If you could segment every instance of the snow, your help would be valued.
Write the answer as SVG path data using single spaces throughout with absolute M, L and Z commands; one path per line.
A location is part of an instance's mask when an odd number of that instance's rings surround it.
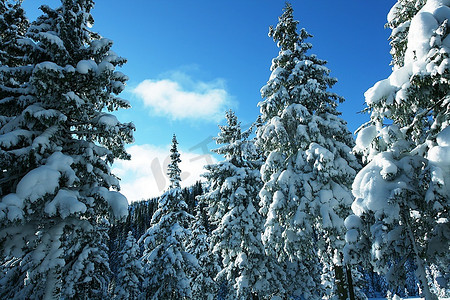
M 411 297 L 401 298 L 396 295 L 395 295 L 393 299 L 394 300 L 400 300 L 404 299 L 407 300 L 405 299 L 414 300 L 422 300 L 425 298 L 415 297 Z M 386 300 L 389 298 L 368 298 L 368 300 Z M 450 298 L 439 298 L 439 300 L 450 300 Z
M 447 6 L 443 3 L 445 5 L 442 6 L 437 7 L 433 12 L 433 14 L 436 19 L 439 23 L 441 23 L 448 19 L 450 20 L 450 7 Z M 442 1 L 444 2 L 446 1 Z
M 371 106 L 376 104 L 384 98 L 387 104 L 393 104 L 394 99 L 398 101 L 400 99 L 395 96 L 395 92 L 397 92 L 404 84 L 409 82 L 409 78 L 411 75 L 411 65 L 405 65 L 404 67 L 394 70 L 390 76 L 386 79 L 382 80 L 378 82 L 372 87 L 367 90 L 364 94 L 366 101 L 367 105 Z
M 77 199 L 79 195 L 77 191 L 73 191 L 61 189 L 54 198 L 51 202 L 47 203 L 44 210 L 49 216 L 53 216 L 58 213 L 61 217 L 63 219 L 71 215 L 78 213 L 82 213 L 86 212 L 86 205 Z
M 331 212 L 328 206 L 324 205 L 323 204 L 320 208 L 320 214 L 322 218 L 322 224 L 323 228 L 332 228 L 333 226 L 333 224 L 330 216 Z
M 93 53 L 97 53 L 101 51 L 103 48 L 112 46 L 113 42 L 113 41 L 107 38 L 100 38 L 102 39 L 90 41 L 92 42 L 90 44 L 90 49 Z
M 55 45 L 59 48 L 64 49 L 64 44 L 62 40 L 56 35 L 49 32 L 40 32 L 39 35 L 39 37 L 49 42 L 54 45 Z
M 359 216 L 355 215 L 350 215 L 345 219 L 344 224 L 347 229 L 351 229 L 358 228 L 361 226 L 361 220 Z
M 24 176 L 17 186 L 17 194 L 20 198 L 25 199 L 29 199 L 32 203 L 46 194 L 50 194 L 54 192 L 59 185 L 59 181 L 61 174 L 59 171 L 44 165 L 37 168 L 31 171 Z
M 35 70 L 41 70 L 57 72 L 61 69 L 61 67 L 55 63 L 47 61 L 45 62 L 40 63 L 35 66 Z
M 14 194 L 10 194 L 3 197 L 2 202 L 0 202 L 0 219 L 2 219 L 6 217 L 9 221 L 21 220 L 23 217 L 23 210 L 22 210 L 24 207 L 23 200 L 19 198 Z
M 16 193 L 9 194 L 3 197 L 0 206 L 3 218 L 7 212 L 6 218 L 11 221 L 22 218 L 23 214 L 24 202 L 26 200 L 34 202 L 46 194 L 52 194 L 59 186 L 60 180 L 63 175 L 71 185 L 77 179 L 74 172 L 70 167 L 73 161 L 71 158 L 59 152 L 54 152 L 47 160 L 46 164 L 30 171 L 18 182 L 16 189 Z M 49 207 L 49 211 L 56 213 L 56 205 L 60 210 L 63 206 L 63 213 L 66 217 L 68 211 L 74 210 L 79 211 L 80 209 L 79 205 L 74 205 L 74 208 L 68 208 L 67 200 L 63 201 L 56 196 L 53 204 L 55 207 Z
M 49 167 L 59 171 L 64 175 L 68 185 L 72 185 L 78 179 L 75 174 L 74 170 L 69 166 L 73 163 L 73 159 L 69 156 L 66 155 L 61 152 L 55 152 L 48 158 L 46 163 L 45 165 Z
M 47 128 L 44 132 L 33 140 L 32 147 L 34 149 L 40 149 L 40 153 L 43 153 L 45 148 L 48 148 L 50 142 L 50 138 L 57 132 L 58 128 L 58 126 L 54 126 Z
M 419 60 L 426 56 L 430 48 L 430 38 L 433 33 L 438 27 L 439 25 L 435 17 L 431 13 L 426 11 L 427 5 L 425 5 L 422 9 L 411 21 L 410 28 L 408 36 L 408 43 L 407 50 L 405 53 L 405 64 L 413 63 L 416 59 Z M 428 1 L 428 3 L 432 3 L 436 1 Z
M 448 126 L 440 132 L 436 138 L 437 144 L 442 147 L 450 146 L 450 126 Z
M 39 119 L 48 119 L 57 117 L 57 120 L 61 122 L 63 122 L 67 120 L 67 116 L 66 116 L 59 111 L 58 110 L 50 109 L 40 109 L 40 110 L 35 112 L 33 115 L 35 117 Z
M 15 145 L 17 145 L 22 138 L 28 139 L 32 137 L 32 132 L 27 130 L 19 129 L 17 130 L 11 131 L 5 134 L 1 135 L 0 136 L 0 146 L 1 146 L 7 149 Z
M 449 167 L 450 165 L 450 146 L 442 146 L 438 145 L 430 149 L 428 153 L 428 157 L 429 161 L 438 166 L 445 169 Z
M 115 68 L 114 65 L 107 61 L 103 61 L 98 65 L 98 69 L 100 73 L 107 72 L 113 72 Z
M 101 124 L 108 126 L 112 126 L 111 127 L 115 126 L 120 123 L 119 122 L 117 118 L 114 115 L 110 114 L 104 114 L 99 118 L 98 123 Z
M 285 199 L 284 195 L 282 191 L 278 190 L 278 192 L 277 190 L 273 196 L 273 201 L 271 205 L 271 210 L 275 210 L 279 209 L 285 205 Z
M 324 204 L 329 203 L 333 197 L 333 194 L 331 190 L 328 190 L 324 189 L 319 191 L 319 198 L 321 203 Z
M 450 126 L 448 126 L 439 133 L 436 139 L 437 145 L 431 148 L 428 153 L 427 157 L 431 165 L 431 169 L 432 181 L 437 183 L 445 188 L 444 194 L 450 195 Z
M 98 70 L 98 67 L 94 60 L 82 60 L 78 62 L 76 68 L 77 72 L 81 74 L 87 74 L 90 72 L 94 72 L 95 74 Z
M 351 229 L 347 231 L 345 235 L 345 241 L 348 243 L 355 243 L 358 239 L 359 235 L 358 230 L 354 229 Z
M 401 2 L 396 2 L 390 10 L 387 16 L 387 20 L 389 24 L 391 22 L 395 19 L 396 13 L 400 8 L 401 4 Z
M 392 74 L 386 79 L 379 81 L 364 94 L 366 102 L 369 106 L 376 104 L 384 99 L 387 105 L 392 105 L 394 100 L 399 104 L 405 97 L 405 91 L 409 86 L 409 81 L 412 75 L 425 72 L 433 73 L 435 68 L 439 74 L 443 74 L 448 67 L 448 61 L 444 60 L 440 65 L 435 67 L 431 64 L 427 66 L 427 58 L 429 57 L 436 38 L 434 34 L 444 20 L 450 18 L 450 8 L 448 7 L 450 0 L 429 0 L 413 18 L 410 23 L 407 48 L 405 53 L 404 66 L 395 68 Z M 397 5 L 394 5 L 388 16 L 388 21 L 393 18 Z M 444 44 L 449 42 L 444 40 Z
M 391 217 L 395 217 L 399 211 L 398 205 L 389 202 L 392 193 L 397 189 L 404 189 L 407 185 L 407 178 L 396 178 L 396 180 L 389 181 L 390 178 L 396 174 L 398 168 L 393 159 L 391 152 L 382 152 L 374 157 L 374 159 L 358 173 L 352 186 L 354 196 L 357 198 L 352 205 L 352 210 L 357 216 L 361 216 L 365 211 L 372 211 L 378 214 L 387 216 L 386 222 Z M 398 163 L 401 165 L 402 161 Z
M 107 201 L 110 207 L 113 214 L 113 217 L 117 219 L 118 220 L 120 220 L 127 217 L 128 213 L 128 201 L 126 197 L 119 192 L 113 191 L 109 191 L 105 188 L 101 188 L 100 187 L 99 192 Z

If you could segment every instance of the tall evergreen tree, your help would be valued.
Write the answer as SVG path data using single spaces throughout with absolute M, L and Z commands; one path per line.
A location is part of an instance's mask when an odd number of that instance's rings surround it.
M 359 129 L 355 151 L 361 153 L 367 165 L 359 172 L 353 185 L 353 192 L 356 198 L 352 206 L 354 214 L 347 219 L 348 237 L 347 255 L 350 260 L 370 260 L 376 272 L 386 274 L 392 290 L 403 285 L 406 278 L 404 266 L 407 261 L 414 260 L 416 267 L 416 274 L 423 296 L 427 299 L 436 299 L 436 293 L 443 295 L 449 292 L 449 279 L 448 268 L 450 264 L 449 249 L 450 228 L 449 224 L 450 190 L 450 138 L 449 51 L 448 2 L 438 0 L 416 1 L 398 1 L 389 14 L 389 24 L 402 24 L 403 39 L 392 39 L 393 71 L 388 78 L 377 83 L 365 93 L 367 108 L 371 115 L 371 120 Z M 363 249 L 371 249 L 369 257 L 361 256 Z M 427 271 L 435 280 L 435 285 L 428 282 Z M 392 36 L 398 35 L 399 29 L 394 27 Z M 409 8 L 410 14 L 403 13 Z M 405 2 L 410 5 L 405 8 Z
M 181 162 L 180 155 L 178 152 L 177 147 L 178 143 L 175 135 L 174 133 L 172 140 L 172 146 L 170 150 L 170 157 L 171 161 L 169 165 L 168 166 L 168 173 L 167 173 L 169 177 L 170 183 L 169 189 L 173 189 L 171 188 L 177 189 L 181 187 L 180 185 L 181 177 L 181 171 L 178 165 Z
M 141 293 L 141 284 L 143 280 L 144 273 L 142 261 L 140 259 L 139 247 L 131 232 L 129 232 L 123 248 L 119 255 L 121 259 L 119 267 L 115 291 L 115 299 L 129 299 L 131 300 L 138 299 Z
M 29 22 L 21 5 L 22 1 L 20 0 L 13 1 L 1 0 L 0 3 L 0 65 L 12 67 L 23 64 L 25 54 L 20 43 L 24 37 L 29 25 Z
M 186 241 L 192 235 L 188 228 L 193 216 L 187 212 L 187 205 L 182 197 L 180 182 L 180 177 L 181 171 L 177 164 L 181 162 L 177 147 L 178 143 L 174 134 L 172 141 L 171 156 L 171 162 L 169 166 L 168 173 L 171 183 L 170 188 L 158 199 L 158 208 L 152 217 L 150 227 L 144 235 L 140 238 L 139 242 L 143 243 L 144 251 L 142 259 L 145 265 L 145 280 L 143 284 L 144 294 L 145 299 L 191 299 L 192 295 L 191 284 L 192 279 L 191 276 L 197 272 L 198 264 L 196 257 L 186 251 Z
M 222 146 L 212 151 L 225 156 L 225 161 L 212 165 L 207 166 L 208 173 L 204 175 L 210 183 L 210 190 L 200 199 L 208 205 L 212 223 L 215 228 L 211 234 L 212 252 L 218 254 L 222 259 L 223 268 L 218 274 L 215 280 L 219 283 L 226 282 L 229 286 L 227 299 L 269 299 L 275 295 L 284 295 L 284 274 L 278 265 L 276 261 L 265 255 L 261 237 L 263 220 L 258 211 L 259 207 L 258 193 L 261 186 L 259 168 L 260 164 L 251 156 L 255 149 L 253 143 L 247 139 L 251 131 L 241 132 L 240 124 L 232 111 L 228 111 L 226 115 L 227 125 L 219 126 L 220 130 L 216 142 Z
M 0 82 L 1 86 L 0 91 L 0 126 L 2 127 L 14 118 L 17 114 L 21 113 L 21 108 L 16 104 L 13 95 L 19 96 L 24 93 L 21 89 L 29 79 L 33 68 L 26 67 L 26 54 L 27 50 L 18 43 L 19 40 L 24 40 L 29 23 L 21 6 L 21 2 L 12 2 L 4 0 L 0 2 Z M 0 164 L 3 168 L 0 172 L 0 196 L 8 193 L 10 187 L 19 177 L 22 172 L 21 162 L 16 160 L 16 157 L 12 157 L 4 147 L 0 147 Z
M 26 55 L 15 61 L 13 65 L 0 67 L 0 151 L 0 160 L 10 162 L 3 165 L 1 179 L 3 196 L 0 203 L 0 235 L 2 271 L 0 298 L 32 299 L 55 298 L 102 299 L 106 297 L 109 274 L 106 246 L 108 221 L 112 217 L 123 218 L 127 213 L 127 199 L 119 193 L 110 189 L 119 189 L 119 181 L 109 170 L 115 158 L 128 159 L 124 144 L 132 141 L 133 124 L 121 124 L 114 115 L 105 112 L 130 107 L 128 102 L 116 96 L 123 90 L 127 77 L 114 69 L 126 61 L 111 51 L 112 42 L 89 30 L 94 21 L 90 12 L 94 5 L 92 0 L 63 0 L 61 8 L 53 9 L 42 5 L 43 15 L 30 25 L 25 38 L 15 39 L 19 49 L 26 49 Z
M 290 292 L 311 299 L 321 299 L 324 293 L 321 281 L 321 263 L 328 274 L 334 268 L 341 268 L 341 259 L 344 242 L 344 218 L 350 213 L 350 206 L 353 200 L 350 189 L 358 164 L 351 151 L 354 141 L 346 126 L 346 122 L 339 117 L 340 113 L 336 110 L 337 104 L 345 99 L 328 90 L 338 81 L 329 76 L 330 70 L 324 66 L 327 62 L 307 53 L 313 46 L 305 40 L 312 36 L 303 29 L 297 31 L 298 21 L 294 20 L 292 6 L 287 3 L 276 27 L 271 27 L 269 33 L 280 49 L 279 54 L 272 62 L 272 73 L 266 85 L 260 90 L 264 100 L 259 103 L 262 123 L 257 132 L 257 144 L 267 157 L 261 169 L 264 186 L 260 193 L 262 206 L 261 211 L 266 218 L 263 241 L 270 256 L 276 257 L 281 261 L 289 261 L 299 268 L 293 280 L 298 280 L 297 291 Z
M 198 203 L 196 207 L 196 214 L 191 227 L 192 236 L 187 245 L 187 251 L 192 254 L 197 258 L 200 267 L 194 271 L 192 285 L 192 298 L 200 300 L 211 300 L 216 299 L 218 289 L 218 285 L 214 279 L 219 271 L 220 271 L 219 260 L 218 256 L 210 250 L 210 237 L 205 227 L 207 215 L 204 211 L 202 203 Z
M 390 11 L 388 17 L 388 22 L 385 26 L 393 30 L 389 38 L 391 47 L 392 62 L 390 63 L 394 66 L 400 67 L 404 65 L 404 57 L 408 42 L 408 34 L 411 20 L 427 1 L 425 0 L 398 0 Z

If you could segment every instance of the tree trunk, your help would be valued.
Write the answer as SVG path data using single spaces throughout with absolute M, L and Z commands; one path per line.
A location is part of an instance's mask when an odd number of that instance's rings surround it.
M 335 280 L 336 288 L 337 295 L 339 300 L 346 300 L 347 298 L 347 294 L 345 284 L 344 274 L 343 267 L 342 265 L 334 265 Z
M 420 256 L 418 246 L 417 248 L 416 240 L 412 231 L 409 221 L 408 216 L 403 216 L 405 221 L 406 229 L 409 238 L 413 248 L 415 258 L 415 262 L 417 269 L 415 273 L 420 285 L 420 291 L 425 299 L 426 300 L 436 300 L 439 298 L 434 294 L 432 293 L 429 287 L 428 282 L 426 275 L 424 263 Z
M 346 271 L 348 287 L 348 291 L 349 299 L 351 300 L 355 300 L 355 298 L 353 282 L 351 270 L 351 266 L 347 265 L 346 267 Z

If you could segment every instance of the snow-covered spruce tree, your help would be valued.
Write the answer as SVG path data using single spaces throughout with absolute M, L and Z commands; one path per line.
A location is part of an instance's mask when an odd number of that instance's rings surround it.
M 20 89 L 23 84 L 28 81 L 32 71 L 26 64 L 26 50 L 19 45 L 18 41 L 24 40 L 25 34 L 29 24 L 21 7 L 21 2 L 12 2 L 4 0 L 0 2 L 0 97 L 0 126 L 2 127 L 18 114 L 22 113 L 20 108 L 11 97 L 13 94 L 20 95 Z M 3 168 L 0 172 L 0 196 L 8 193 L 10 185 L 11 178 L 16 178 L 23 172 L 20 163 L 11 158 L 3 147 L 0 147 L 0 164 Z
M 212 224 L 215 228 L 211 234 L 211 251 L 218 254 L 222 259 L 223 268 L 216 277 L 216 282 L 228 284 L 227 299 L 269 299 L 274 295 L 284 296 L 285 275 L 276 262 L 276 261 L 265 255 L 261 237 L 264 221 L 258 211 L 259 207 L 258 193 L 261 187 L 261 183 L 259 169 L 260 163 L 254 160 L 253 155 L 255 151 L 254 144 L 247 139 L 251 131 L 241 132 L 240 124 L 232 111 L 228 111 L 226 115 L 227 125 L 219 126 L 220 131 L 215 140 L 221 147 L 212 151 L 224 156 L 225 161 L 212 165 L 205 166 L 208 172 L 204 175 L 210 184 L 209 192 L 199 198 L 208 206 Z
M 25 17 L 25 13 L 21 5 L 22 1 L 20 0 L 13 1 L 1 0 L 0 3 L 0 66 L 7 66 L 11 67 L 21 65 L 24 61 L 24 51 L 20 44 L 20 43 L 24 36 L 29 25 L 28 19 Z
M 143 243 L 144 251 L 142 259 L 144 263 L 145 277 L 143 284 L 143 299 L 192 299 L 191 281 L 192 281 L 191 275 L 197 273 L 198 263 L 195 257 L 186 251 L 186 241 L 191 238 L 191 233 L 188 228 L 191 221 L 194 217 L 187 212 L 187 206 L 182 197 L 180 182 L 180 177 L 181 171 L 178 165 L 181 161 L 177 146 L 178 143 L 174 134 L 172 141 L 172 146 L 170 150 L 170 154 L 171 162 L 168 167 L 168 173 L 171 183 L 167 191 L 158 199 L 158 208 L 152 217 L 150 227 L 144 235 L 140 238 L 139 242 Z
M 398 67 L 404 65 L 404 56 L 408 41 L 408 33 L 411 20 L 423 6 L 427 0 L 398 0 L 390 12 L 388 18 L 388 23 L 385 25 L 392 30 L 391 36 L 389 37 L 391 48 L 392 61 L 391 64 Z
M 21 65 L 22 58 L 13 66 L 1 66 L 0 71 L 0 159 L 2 163 L 2 198 L 0 204 L 0 242 L 2 270 L 0 281 L 0 297 L 7 299 L 51 299 L 63 297 L 67 299 L 105 299 L 109 277 L 109 270 L 106 247 L 108 222 L 111 216 L 121 218 L 127 215 L 127 199 L 110 188 L 119 189 L 118 179 L 111 173 L 110 166 L 115 158 L 128 159 L 124 144 L 132 141 L 133 124 L 121 124 L 114 116 L 106 112 L 128 107 L 128 102 L 116 97 L 123 89 L 127 77 L 114 69 L 126 61 L 111 51 L 112 41 L 100 37 L 87 28 L 94 22 L 90 13 L 94 1 L 84 0 L 63 0 L 61 8 L 53 9 L 46 6 L 41 7 L 43 15 L 30 25 L 25 38 L 20 39 L 19 48 L 28 50 Z
M 196 209 L 196 214 L 191 226 L 192 235 L 186 247 L 187 251 L 195 256 L 199 264 L 199 268 L 195 270 L 195 272 L 192 277 L 194 278 L 191 284 L 192 288 L 192 299 L 205 300 L 209 300 L 216 299 L 218 285 L 214 279 L 220 270 L 218 255 L 210 251 L 210 238 L 205 227 L 206 220 L 207 216 L 203 208 L 202 203 L 198 203 Z
M 392 38 L 393 72 L 389 77 L 377 83 L 365 93 L 367 109 L 371 114 L 371 121 L 359 128 L 355 151 L 361 153 L 367 164 L 358 174 L 353 185 L 353 192 L 356 198 L 352 206 L 354 214 L 346 220 L 348 245 L 346 253 L 349 259 L 354 261 L 370 259 L 376 271 L 385 274 L 394 292 L 400 286 L 404 286 L 404 263 L 412 258 L 415 262 L 417 278 L 423 295 L 426 299 L 435 299 L 437 294 L 444 295 L 449 292 L 450 277 L 448 267 L 450 263 L 449 239 L 450 233 L 449 218 L 450 196 L 450 104 L 449 65 L 450 41 L 449 32 L 450 2 L 442 0 L 415 1 L 416 13 L 405 20 L 401 10 L 403 1 L 399 1 L 392 9 L 388 16 L 388 24 L 406 23 L 404 46 L 397 46 L 398 41 Z M 361 249 L 371 249 L 368 257 L 361 256 Z M 427 272 L 431 272 L 431 278 L 427 278 Z
M 350 211 L 350 206 L 353 200 L 350 189 L 358 164 L 351 151 L 354 142 L 344 120 L 339 117 L 340 113 L 336 110 L 337 102 L 342 102 L 343 98 L 327 90 L 335 84 L 337 80 L 329 76 L 330 70 L 324 66 L 327 62 L 307 53 L 313 46 L 305 41 L 310 35 L 303 29 L 297 31 L 298 21 L 293 19 L 293 8 L 287 3 L 276 27 L 271 27 L 269 33 L 280 49 L 279 54 L 272 62 L 272 73 L 266 85 L 260 90 L 264 100 L 259 103 L 263 125 L 257 131 L 257 144 L 267 157 L 261 169 L 264 185 L 260 193 L 262 207 L 261 212 L 266 218 L 263 240 L 269 255 L 278 258 L 280 262 L 287 261 L 295 263 L 298 269 L 295 275 L 298 282 L 297 291 L 290 292 L 308 299 L 321 299 L 324 293 L 321 281 L 321 263 L 324 268 L 324 285 L 336 285 L 331 280 L 333 267 L 342 274 L 341 256 L 344 243 L 344 220 Z
M 131 232 L 129 232 L 125 243 L 119 255 L 120 260 L 115 290 L 115 299 L 138 299 L 141 293 L 141 284 L 143 280 L 144 273 L 142 261 L 140 259 L 140 251 L 137 243 Z
M 168 166 L 168 172 L 167 174 L 169 178 L 170 182 L 169 190 L 172 189 L 177 189 L 181 188 L 180 182 L 181 180 L 181 171 L 178 164 L 181 162 L 180 155 L 177 148 L 178 143 L 176 137 L 175 133 L 172 139 L 172 143 L 170 151 L 170 163 Z

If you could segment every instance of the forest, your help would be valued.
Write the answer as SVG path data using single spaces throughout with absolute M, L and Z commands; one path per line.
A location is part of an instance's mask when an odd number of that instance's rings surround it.
M 398 0 L 389 13 L 387 27 L 391 29 L 392 74 L 369 88 L 364 96 L 370 121 L 360 126 L 354 137 L 338 109 L 344 98 L 331 91 L 337 79 L 330 76 L 326 61 L 311 53 L 310 34 L 298 25 L 292 6 L 286 2 L 276 25 L 270 27 L 269 35 L 280 52 L 272 61 L 270 78 L 261 89 L 260 115 L 248 129 L 244 129 L 233 110 L 225 111 L 225 123 L 218 126 L 215 152 L 223 160 L 206 166 L 203 180 L 190 187 L 182 188 L 179 145 L 176 134 L 171 137 L 170 160 L 167 171 L 170 184 L 160 197 L 131 203 L 120 192 L 120 179 L 111 172 L 114 161 L 131 159 L 125 145 L 133 143 L 134 123 L 120 123 L 113 112 L 130 107 L 130 102 L 119 97 L 129 78 L 118 70 L 127 61 L 112 50 L 113 42 L 91 30 L 94 0 L 61 0 L 61 7 L 41 6 L 42 15 L 33 21 L 27 19 L 21 0 L 0 0 L 0 299 L 273 299 L 350 299 L 422 297 L 427 300 L 450 298 L 450 57 L 450 0 Z

